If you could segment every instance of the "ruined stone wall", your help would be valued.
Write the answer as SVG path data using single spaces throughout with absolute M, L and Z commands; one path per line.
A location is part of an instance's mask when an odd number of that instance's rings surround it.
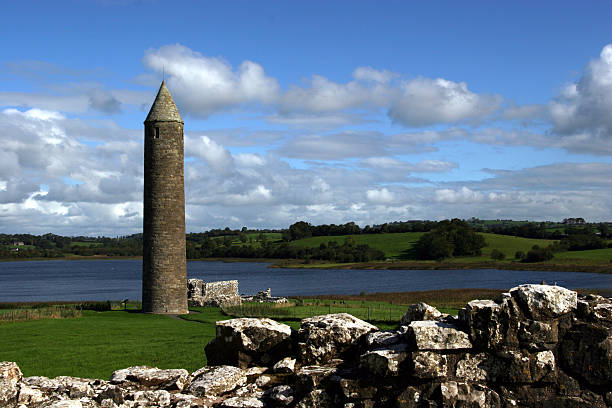
M 185 218 L 183 131 L 183 123 L 178 121 L 151 121 L 145 123 L 144 185 L 143 264 L 143 311 L 155 313 L 169 313 L 180 314 L 187 313 Z
M 133 367 L 114 372 L 109 381 L 59 377 L 52 380 L 42 377 L 23 378 L 16 363 L 0 363 L 0 407 L 93 407 L 116 408 L 139 407 L 245 407 L 333 407 L 348 408 L 369 407 L 612 407 L 612 300 L 596 296 L 579 296 L 574 292 L 560 287 L 543 285 L 521 285 L 496 300 L 476 300 L 468 303 L 458 316 L 448 316 L 425 304 L 410 305 L 397 330 L 381 331 L 374 326 L 345 313 L 318 316 L 302 320 L 299 331 L 269 319 L 242 318 L 217 322 L 216 337 L 205 349 L 209 365 L 190 374 L 185 370 L 163 370 L 145 367 Z
M 238 280 L 221 281 L 211 282 L 204 282 L 199 279 L 188 279 L 188 298 L 189 306 L 214 306 L 216 307 L 238 305 L 242 302 L 238 290 Z
M 284 297 L 276 297 L 271 295 L 271 290 L 269 287 L 267 290 L 263 290 L 258 292 L 254 295 L 241 295 L 242 301 L 246 302 L 269 303 L 274 303 L 278 304 L 283 303 L 288 303 L 288 299 Z

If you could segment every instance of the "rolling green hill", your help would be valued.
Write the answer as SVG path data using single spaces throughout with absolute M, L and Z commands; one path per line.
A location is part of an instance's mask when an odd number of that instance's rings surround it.
M 384 252 L 388 258 L 395 259 L 416 259 L 413 246 L 424 233 L 419 232 L 410 232 L 406 233 L 366 234 L 353 236 L 357 244 L 365 244 Z M 485 238 L 487 245 L 483 250 L 483 255 L 479 257 L 462 258 L 468 260 L 481 260 L 490 258 L 490 254 L 493 249 L 497 249 L 504 253 L 507 258 L 514 258 L 515 253 L 518 251 L 528 252 L 535 244 L 541 247 L 545 247 L 555 241 L 550 240 L 525 238 L 485 233 L 481 233 Z M 347 236 L 320 236 L 318 237 L 312 237 L 294 241 L 290 244 L 305 247 L 317 247 L 322 243 L 326 244 L 332 240 L 340 244 L 344 242 Z
M 236 235 L 230 236 L 232 239 L 232 245 L 244 245 L 245 243 L 257 247 L 261 246 L 259 239 L 260 235 L 263 235 L 267 241 L 274 242 L 280 241 L 282 237 L 282 233 L 248 233 L 244 235 L 247 237 L 247 242 L 242 242 L 239 236 Z M 215 236 L 217 237 L 212 237 L 212 239 L 222 241 L 226 236 Z
M 517 251 L 528 252 L 535 245 L 542 247 L 546 247 L 554 242 L 553 240 L 539 239 L 526 238 L 503 235 L 487 233 L 481 233 L 485 238 L 487 246 L 482 249 L 482 257 L 465 258 L 471 260 L 479 260 L 490 259 L 490 254 L 493 249 L 497 249 L 505 254 L 507 259 L 512 259 Z
M 405 233 L 373 234 L 352 235 L 357 244 L 366 244 L 373 248 L 383 251 L 388 258 L 397 259 L 408 259 L 413 258 L 411 250 L 413 246 L 418 240 L 423 233 L 419 232 L 409 232 Z M 291 242 L 292 245 L 307 247 L 319 247 L 321 243 L 327 243 L 333 240 L 342 246 L 347 236 L 317 236 L 303 239 Z

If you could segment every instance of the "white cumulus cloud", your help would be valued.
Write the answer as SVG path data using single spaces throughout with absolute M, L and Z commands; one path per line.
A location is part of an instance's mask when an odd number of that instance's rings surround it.
M 215 112 L 256 105 L 265 110 L 272 110 L 267 119 L 271 123 L 312 126 L 336 126 L 364 121 L 364 114 L 386 112 L 393 121 L 408 126 L 424 126 L 441 123 L 456 123 L 481 121 L 499 110 L 503 98 L 498 95 L 483 95 L 471 92 L 465 82 L 456 82 L 442 78 L 403 78 L 400 74 L 386 70 L 378 70 L 368 66 L 357 67 L 352 74 L 352 79 L 346 82 L 335 82 L 322 75 L 314 75 L 300 83 L 289 84 L 286 90 L 282 90 L 276 79 L 267 75 L 261 65 L 252 61 L 244 61 L 236 69 L 222 58 L 207 56 L 178 44 L 148 50 L 143 59 L 144 65 L 160 73 L 165 70 L 168 84 L 182 112 L 205 118 Z M 102 108 L 113 109 L 111 101 L 106 101 Z
M 146 66 L 159 72 L 165 71 L 168 84 L 176 100 L 180 102 L 180 111 L 198 116 L 207 116 L 216 111 L 230 109 L 240 105 L 255 103 L 271 103 L 277 100 L 279 93 L 279 86 L 276 80 L 267 76 L 262 66 L 254 62 L 244 61 L 236 70 L 224 59 L 213 57 L 207 57 L 182 45 L 177 44 L 163 46 L 158 49 L 151 49 L 146 52 L 143 61 Z
M 457 123 L 465 121 L 479 121 L 492 114 L 499 109 L 503 98 L 498 95 L 479 95 L 470 91 L 465 82 L 455 82 L 444 79 L 417 78 L 409 81 L 403 81 L 400 87 L 400 97 L 390 106 L 389 115 L 392 120 L 408 126 L 421 126 L 439 123 Z
M 194 137 L 186 136 L 185 145 L 185 157 L 197 157 L 203 160 L 215 171 L 221 173 L 226 173 L 232 170 L 234 163 L 234 161 L 230 153 L 225 148 L 206 136 Z
M 464 186 L 457 190 L 449 189 L 440 189 L 435 191 L 435 200 L 439 202 L 450 203 L 475 203 L 480 202 L 483 198 L 483 194 L 480 192 L 472 190 L 465 186 Z
M 386 204 L 390 203 L 395 200 L 395 195 L 386 188 L 380 189 L 374 189 L 366 191 L 366 196 L 367 200 L 373 203 L 382 204 Z
M 585 135 L 593 142 L 612 138 L 612 84 L 612 44 L 608 44 L 602 50 L 598 59 L 593 60 L 586 66 L 582 76 L 577 83 L 567 85 L 557 99 L 552 101 L 549 106 L 550 115 L 554 126 L 553 131 L 561 136 Z

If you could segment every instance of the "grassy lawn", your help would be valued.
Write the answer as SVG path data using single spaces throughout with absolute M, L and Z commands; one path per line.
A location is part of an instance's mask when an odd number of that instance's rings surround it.
M 230 319 L 217 308 L 194 308 L 201 313 L 192 313 L 179 319 L 164 316 L 138 313 L 134 311 L 116 311 L 102 312 L 84 311 L 81 318 L 50 319 L 26 321 L 14 323 L 0 323 L 0 361 L 16 361 L 26 376 L 40 375 L 52 378 L 61 375 L 108 379 L 113 371 L 135 365 L 147 365 L 162 368 L 184 368 L 191 372 L 207 364 L 203 347 L 215 336 L 215 321 Z M 362 318 L 367 318 L 367 308 L 359 307 L 360 302 L 349 302 L 333 306 L 319 300 L 310 300 L 295 308 L 286 319 L 276 319 L 298 330 L 301 318 L 320 314 L 346 312 L 356 315 L 366 313 Z M 372 319 L 386 317 L 390 310 L 395 321 L 384 323 L 373 322 L 381 329 L 395 328 L 406 307 L 375 302 L 370 305 Z
M 51 377 L 66 375 L 94 378 L 108 379 L 112 371 L 134 365 L 146 365 L 164 368 L 185 368 L 191 372 L 207 364 L 203 348 L 215 335 L 214 321 L 228 318 L 215 308 L 208 308 L 200 315 L 205 324 L 197 324 L 164 316 L 122 311 L 98 312 L 84 311 L 82 318 L 52 319 L 0 324 L 0 361 L 16 361 L 26 376 L 41 375 Z

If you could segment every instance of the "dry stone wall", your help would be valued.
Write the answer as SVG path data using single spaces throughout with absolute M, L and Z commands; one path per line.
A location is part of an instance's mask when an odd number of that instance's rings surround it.
M 0 363 L 0 407 L 96 407 L 113 408 L 136 407 L 339 407 L 343 408 L 382 407 L 612 407 L 612 299 L 592 295 L 582 296 L 561 287 L 542 285 L 523 285 L 512 289 L 497 300 L 476 300 L 469 302 L 457 317 L 445 315 L 425 303 L 409 307 L 397 330 L 383 331 L 348 314 L 334 314 L 303 319 L 299 331 L 269 319 L 234 319 L 217 323 L 217 337 L 205 348 L 209 365 L 190 374 L 183 370 L 163 370 L 146 367 L 132 367 L 115 372 L 108 381 L 63 377 L 52 379 L 41 377 L 23 378 L 16 363 Z
M 267 290 L 263 290 L 258 292 L 254 295 L 241 295 L 242 301 L 247 302 L 270 303 L 288 303 L 288 299 L 284 297 L 276 297 L 271 295 L 271 290 L 269 287 Z

